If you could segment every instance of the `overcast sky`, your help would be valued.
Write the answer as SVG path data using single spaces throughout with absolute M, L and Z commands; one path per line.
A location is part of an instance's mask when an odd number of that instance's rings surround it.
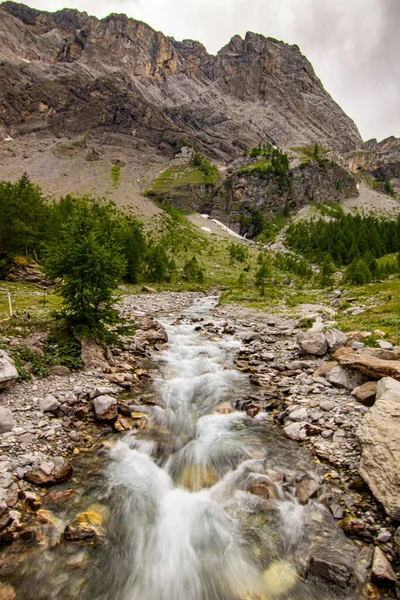
M 248 30 L 298 45 L 311 62 L 327 90 L 357 124 L 364 139 L 375 137 L 380 140 L 391 135 L 400 136 L 400 0 L 25 0 L 26 4 L 40 9 L 54 11 L 68 6 L 102 17 L 114 12 L 124 13 L 136 19 L 144 21 L 154 28 L 178 39 L 196 39 L 202 42 L 211 53 L 215 53 L 237 33 L 243 36 Z

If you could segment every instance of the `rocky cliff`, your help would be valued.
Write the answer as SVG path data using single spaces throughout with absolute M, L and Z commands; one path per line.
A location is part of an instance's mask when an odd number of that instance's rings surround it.
M 389 182 L 393 190 L 398 193 L 400 192 L 400 139 L 392 136 L 379 142 L 374 138 L 366 142 L 357 150 L 350 152 L 348 156 L 348 162 L 349 168 L 352 172 L 373 177 L 384 189 L 384 183 Z
M 237 35 L 215 56 L 209 55 L 200 43 L 188 40 L 178 42 L 127 16 L 113 14 L 102 20 L 68 9 L 53 13 L 41 12 L 13 2 L 5 2 L 0 7 L 0 134 L 2 138 L 22 136 L 33 132 L 72 137 L 89 131 L 100 135 L 110 132 L 127 135 L 170 156 L 183 140 L 189 140 L 201 150 L 218 158 L 231 158 L 262 141 L 285 146 L 317 141 L 342 152 L 360 146 L 361 139 L 356 127 L 324 89 L 310 64 L 297 47 L 249 32 L 243 40 Z

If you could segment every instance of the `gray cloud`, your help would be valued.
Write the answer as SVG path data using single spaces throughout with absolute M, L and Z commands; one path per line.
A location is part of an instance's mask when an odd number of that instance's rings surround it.
M 297 44 L 309 59 L 326 88 L 347 113 L 355 120 L 364 138 L 376 137 L 380 139 L 392 135 L 400 136 L 400 116 L 399 103 L 400 81 L 400 35 L 400 0 L 184 0 L 70 0 L 69 6 L 103 17 L 112 12 L 123 12 L 134 18 L 145 21 L 153 27 L 177 39 L 194 38 L 204 43 L 210 52 L 216 53 L 236 33 L 243 35 L 249 30 Z M 57 10 L 65 6 L 65 0 L 25 0 L 29 5 L 46 10 Z

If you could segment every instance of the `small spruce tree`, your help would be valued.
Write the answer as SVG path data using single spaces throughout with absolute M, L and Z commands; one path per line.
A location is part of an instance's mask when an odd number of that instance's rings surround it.
M 325 288 L 328 287 L 331 289 L 333 288 L 335 268 L 331 254 L 327 253 L 323 261 L 320 272 L 319 279 L 321 286 Z

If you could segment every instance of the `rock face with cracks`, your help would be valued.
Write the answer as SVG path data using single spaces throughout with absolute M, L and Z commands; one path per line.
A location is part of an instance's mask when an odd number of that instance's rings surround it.
M 396 520 L 400 520 L 400 387 L 400 383 L 391 378 L 384 378 L 378 384 L 375 405 L 367 412 L 358 429 L 357 435 L 362 445 L 362 457 L 360 467 L 360 473 L 369 486 L 373 494 L 383 505 L 387 513 Z
M 51 14 L 11 2 L 4 2 L 0 8 L 0 56 L 2 63 L 0 86 L 0 129 L 5 137 L 40 131 L 78 135 L 90 130 L 118 132 L 166 150 L 175 151 L 180 139 L 189 140 L 204 152 L 223 158 L 237 156 L 250 147 L 266 141 L 283 146 L 317 142 L 342 151 L 350 150 L 362 144 L 356 127 L 324 89 L 312 66 L 297 47 L 249 31 L 243 40 L 238 34 L 213 57 L 199 42 L 188 40 L 177 42 L 143 23 L 122 15 L 112 14 L 101 20 L 75 10 L 66 9 Z

